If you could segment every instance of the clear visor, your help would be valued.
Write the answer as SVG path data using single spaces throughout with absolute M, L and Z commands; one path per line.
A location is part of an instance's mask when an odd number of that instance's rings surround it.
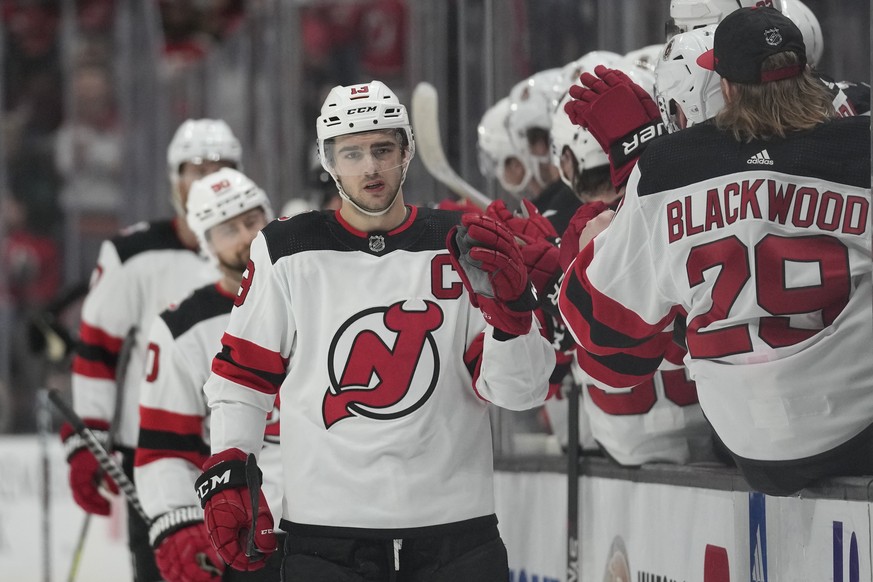
M 404 129 L 394 129 L 365 132 L 345 135 L 327 139 L 321 146 L 321 153 L 325 168 L 335 177 L 346 177 L 376 175 L 406 167 L 411 159 L 414 148 L 407 136 Z

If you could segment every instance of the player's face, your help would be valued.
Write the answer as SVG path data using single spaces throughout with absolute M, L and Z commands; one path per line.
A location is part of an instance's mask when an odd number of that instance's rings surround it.
M 376 212 L 384 210 L 392 204 L 400 189 L 404 169 L 405 153 L 395 131 L 375 131 L 336 137 L 333 147 L 334 170 L 345 192 L 357 205 L 366 210 Z
M 222 160 L 214 161 L 209 160 L 199 163 L 189 162 L 185 162 L 181 165 L 179 175 L 179 192 L 182 203 L 186 208 L 188 195 L 191 185 L 196 180 L 202 178 L 215 172 L 222 168 L 226 167 L 235 168 L 236 164 L 229 160 Z
M 504 167 L 504 176 L 506 183 L 516 187 L 521 184 L 525 177 L 526 170 L 522 161 L 515 157 L 510 157 L 505 160 Z
M 264 228 L 267 223 L 266 216 L 263 209 L 257 208 L 248 211 L 213 227 L 208 232 L 209 244 L 223 267 L 240 275 L 244 272 L 250 256 L 250 245 L 260 230 Z

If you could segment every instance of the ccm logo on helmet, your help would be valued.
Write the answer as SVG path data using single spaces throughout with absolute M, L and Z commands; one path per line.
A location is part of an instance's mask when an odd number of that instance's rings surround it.
M 227 485 L 230 483 L 231 469 L 227 469 L 221 475 L 212 475 L 210 479 L 204 481 L 198 485 L 197 491 L 200 498 L 202 499 L 208 495 L 211 490 L 215 489 L 220 485 Z
M 369 106 L 365 107 L 352 108 L 347 110 L 347 115 L 359 114 L 360 113 L 375 112 L 377 108 L 376 106 Z

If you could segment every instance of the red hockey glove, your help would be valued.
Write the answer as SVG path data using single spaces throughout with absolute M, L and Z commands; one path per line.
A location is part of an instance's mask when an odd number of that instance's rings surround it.
M 65 423 L 60 427 L 60 432 L 69 465 L 69 482 L 74 500 L 84 511 L 93 514 L 106 516 L 110 514 L 110 502 L 100 491 L 101 487 L 113 494 L 118 494 L 119 490 L 115 483 L 101 468 L 97 460 L 86 446 L 84 440 L 69 423 Z M 98 439 L 105 444 L 108 442 L 109 424 L 104 421 L 92 419 L 84 419 L 85 424 Z
M 260 485 L 260 470 L 257 481 L 257 510 L 253 512 L 252 495 L 246 477 L 246 455 L 240 449 L 232 448 L 211 456 L 203 466 L 204 472 L 194 483 L 203 508 L 205 521 L 210 541 L 221 557 L 229 566 L 237 570 L 248 571 L 258 570 L 265 565 L 266 558 L 277 549 L 277 540 L 273 530 L 273 519 Z M 254 552 L 249 551 L 247 540 L 251 529 L 253 513 L 255 514 Z
M 478 214 L 482 214 L 483 210 L 471 202 L 463 199 L 457 201 L 449 199 L 443 199 L 437 206 L 438 209 L 453 211 L 458 211 L 466 213 L 468 212 Z
M 177 508 L 162 515 L 152 524 L 149 531 L 150 541 L 155 551 L 155 560 L 162 577 L 166 582 L 220 582 L 225 568 L 224 563 L 212 546 L 204 523 L 202 510 L 197 506 Z
M 522 238 L 521 253 L 528 276 L 535 289 L 538 296 L 542 297 L 549 289 L 549 284 L 560 271 L 559 257 L 560 251 L 556 245 L 544 239 L 534 240 Z
M 513 234 L 502 224 L 490 217 L 471 214 L 462 216 L 462 225 L 453 227 L 448 234 L 447 243 L 452 263 L 467 289 L 472 304 L 481 310 L 486 320 L 496 329 L 515 336 L 523 335 L 530 331 L 532 320 L 531 311 L 536 307 L 537 298 L 529 281 L 522 254 Z
M 516 214 L 511 212 L 501 199 L 491 203 L 486 210 L 485 214 L 504 224 L 512 233 L 524 238 L 536 240 L 546 239 L 555 240 L 558 234 L 549 220 L 543 217 L 532 203 L 527 200 L 522 200 L 522 207 L 520 213 Z
M 652 139 L 665 133 L 658 107 L 649 94 L 621 71 L 599 65 L 594 69 L 595 75 L 585 72 L 579 78 L 584 86 L 574 85 L 568 90 L 573 99 L 565 105 L 565 111 L 573 123 L 588 129 L 607 154 L 610 162 L 610 171 L 613 185 L 618 188 L 626 181 L 638 159 Z
M 569 266 L 580 252 L 579 243 L 580 234 L 591 219 L 610 208 L 600 200 L 587 203 L 578 208 L 570 221 L 566 230 L 561 238 L 559 261 L 561 271 L 565 273 Z

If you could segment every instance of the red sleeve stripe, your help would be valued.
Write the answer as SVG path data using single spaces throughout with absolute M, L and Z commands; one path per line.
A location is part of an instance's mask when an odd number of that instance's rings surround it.
M 284 380 L 289 359 L 282 357 L 279 353 L 264 348 L 246 340 L 240 339 L 225 333 L 222 339 L 223 349 L 214 359 L 212 365 L 212 372 L 230 381 L 266 394 L 276 394 Z
M 464 356 L 464 362 L 472 378 L 472 388 L 476 395 L 479 399 L 487 402 L 488 400 L 481 395 L 476 388 L 477 383 L 481 370 L 482 357 L 484 348 L 484 333 L 480 333 L 474 340 L 467 349 Z
M 114 381 L 116 378 L 116 370 L 115 366 L 111 366 L 101 361 L 95 361 L 89 360 L 81 356 L 77 356 L 73 358 L 72 367 L 72 373 L 90 378 L 110 380 Z
M 164 450 L 159 450 L 143 448 L 137 448 L 135 454 L 135 466 L 140 467 L 144 466 L 156 461 L 168 459 L 180 459 L 188 462 L 200 469 L 209 455 L 194 451 Z
M 82 322 L 80 325 L 80 341 L 85 344 L 106 350 L 108 352 L 116 354 L 120 352 L 123 342 L 123 338 L 113 336 L 105 331 Z
M 590 376 L 603 384 L 617 388 L 626 388 L 635 386 L 651 378 L 657 370 L 663 358 L 640 358 L 625 354 L 598 356 L 590 353 L 583 349 L 578 349 L 577 354 L 580 367 Z M 670 342 L 669 335 L 665 336 Z
M 150 407 L 140 406 L 140 424 L 142 429 L 166 431 L 181 434 L 192 434 L 200 436 L 203 432 L 203 417 L 199 415 L 187 415 Z
M 663 346 L 650 344 L 652 337 L 657 336 L 675 317 L 674 309 L 656 324 L 648 324 L 636 314 L 616 301 L 598 292 L 588 280 L 585 271 L 592 257 L 592 245 L 588 245 L 581 253 L 574 264 L 574 268 L 566 275 L 559 297 L 559 307 L 565 322 L 582 345 L 591 352 L 605 355 L 626 352 L 633 353 L 642 357 L 657 357 L 662 354 Z

